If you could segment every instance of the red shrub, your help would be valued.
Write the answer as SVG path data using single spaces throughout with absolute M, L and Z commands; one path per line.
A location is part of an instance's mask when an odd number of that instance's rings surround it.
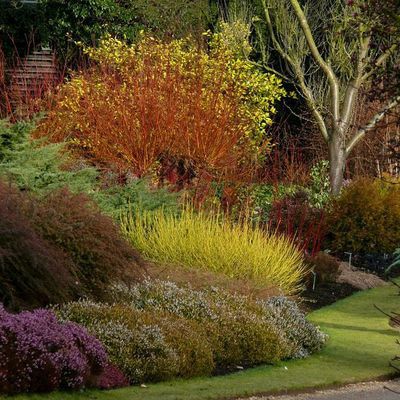
M 195 48 L 192 44 L 176 41 L 169 44 L 146 40 L 133 47 L 116 44 L 112 40 L 108 42 L 110 49 L 90 50 L 98 56 L 99 65 L 80 73 L 68 84 L 63 87 L 55 106 L 48 117 L 38 129 L 37 134 L 47 136 L 54 141 L 68 140 L 77 150 L 98 163 L 140 176 L 149 173 L 156 173 L 176 183 L 181 180 L 192 181 L 205 173 L 216 179 L 220 177 L 237 179 L 248 174 L 269 142 L 259 131 L 259 123 L 254 116 L 258 112 L 269 118 L 273 113 L 273 104 L 283 93 L 279 81 L 256 71 L 244 61 L 234 61 L 233 56 L 225 50 L 215 51 L 212 55 Z M 259 109 L 254 105 L 257 101 L 261 104 Z
M 98 378 L 96 383 L 96 387 L 100 389 L 106 389 L 106 390 L 124 387 L 129 386 L 129 381 L 123 373 L 116 365 L 112 364 L 108 364 L 104 369 L 102 373 Z
M 26 192 L 21 193 L 0 182 L 0 301 L 12 309 L 36 307 L 75 299 L 83 295 L 101 299 L 106 296 L 109 284 L 114 280 L 131 280 L 139 277 L 142 268 L 139 256 L 122 237 L 118 228 L 109 217 L 103 216 L 85 196 L 71 194 L 66 190 L 50 193 L 46 199 L 39 199 L 29 196 Z
M 0 301 L 10 308 L 15 309 L 22 307 L 34 307 L 56 302 L 67 300 L 77 294 L 77 288 L 75 284 L 77 267 L 65 254 L 62 250 L 43 239 L 38 233 L 30 220 L 22 212 L 22 208 L 37 207 L 26 196 L 0 182 Z
M 276 230 L 277 232 L 291 237 L 300 249 L 312 255 L 316 254 L 321 249 L 326 233 L 327 228 L 325 218 L 325 214 L 323 210 L 310 206 L 308 201 L 307 194 L 302 192 L 298 192 L 295 194 L 284 198 L 273 203 L 272 208 L 269 215 L 269 219 L 268 223 L 271 229 Z
M 36 229 L 44 239 L 63 250 L 67 254 L 77 267 L 77 273 L 83 290 L 87 295 L 97 298 L 102 298 L 106 294 L 111 280 L 132 280 L 138 278 L 142 271 L 141 260 L 139 255 L 122 236 L 118 227 L 110 217 L 101 214 L 96 205 L 85 195 L 76 195 L 71 193 L 66 188 L 49 194 L 40 202 L 40 206 L 33 210 L 26 210 Z

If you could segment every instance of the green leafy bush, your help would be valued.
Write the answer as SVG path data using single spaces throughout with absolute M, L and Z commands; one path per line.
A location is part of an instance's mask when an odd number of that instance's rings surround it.
M 32 122 L 20 121 L 14 124 L 5 119 L 0 119 L 0 163 L 4 160 L 5 156 L 9 154 L 16 149 L 18 145 L 25 142 L 27 135 L 31 132 L 34 127 L 34 123 Z
M 84 165 L 77 167 L 78 163 L 65 150 L 65 144 L 52 144 L 44 145 L 43 140 L 32 140 L 29 135 L 34 125 L 23 125 L 21 131 L 21 122 L 4 129 L 4 124 L 2 134 L 4 146 L 0 145 L 0 175 L 16 184 L 20 189 L 30 191 L 40 195 L 44 195 L 53 190 L 68 187 L 72 192 L 77 193 L 81 192 L 88 193 L 93 193 L 96 187 L 98 174 L 95 169 Z
M 328 223 L 330 234 L 330 240 L 329 244 L 332 250 L 339 252 L 349 252 L 365 254 L 375 254 L 392 253 L 400 242 L 400 186 L 382 181 L 367 179 L 361 179 L 346 187 L 338 198 L 334 200 L 328 218 Z
M 106 34 L 133 41 L 141 30 L 146 30 L 160 36 L 181 37 L 191 33 L 203 32 L 216 15 L 216 7 L 210 7 L 208 0 L 159 0 L 155 1 L 147 0 L 124 1 L 112 0 L 42 0 L 35 4 L 22 4 L 18 1 L 0 1 L 0 37 L 3 41 L 8 56 L 16 49 L 20 52 L 24 51 L 27 46 L 27 35 L 31 34 L 34 43 L 47 43 L 56 50 L 59 56 L 69 61 L 73 61 L 77 53 L 76 41 L 91 44 Z
M 321 208 L 325 206 L 329 202 L 331 193 L 330 190 L 329 167 L 329 162 L 325 160 L 321 160 L 312 167 L 310 172 L 311 182 L 309 186 L 305 189 L 309 197 L 310 205 L 314 207 Z
M 187 206 L 178 216 L 165 214 L 161 210 L 153 213 L 143 212 L 137 212 L 123 219 L 122 224 L 123 229 L 135 248 L 142 252 L 145 256 L 155 261 L 177 264 L 189 268 L 204 269 L 222 273 L 234 278 L 247 278 L 265 287 L 278 287 L 286 293 L 292 293 L 298 291 L 300 287 L 300 283 L 305 271 L 301 254 L 289 239 L 276 236 L 257 227 L 253 228 L 248 223 L 234 224 L 227 219 L 223 220 L 217 215 L 213 215 L 202 212 L 196 213 Z
M 263 363 L 272 363 L 282 359 L 305 356 L 320 349 L 327 337 L 306 320 L 304 316 L 293 302 L 282 298 L 257 303 L 248 297 L 235 295 L 216 288 L 196 291 L 187 286 L 181 288 L 170 282 L 152 280 L 129 287 L 121 285 L 113 287 L 113 305 L 99 304 L 83 301 L 60 306 L 56 311 L 61 319 L 74 321 L 84 325 L 89 331 L 100 339 L 108 350 L 112 362 L 116 363 L 133 382 L 154 381 L 180 376 L 187 377 L 234 370 L 239 366 L 247 367 Z

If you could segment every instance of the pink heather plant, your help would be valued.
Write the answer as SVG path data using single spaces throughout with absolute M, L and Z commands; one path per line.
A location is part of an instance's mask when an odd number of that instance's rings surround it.
M 86 329 L 74 323 L 60 323 L 52 311 L 40 309 L 30 312 L 22 312 L 18 314 L 8 313 L 0 303 L 0 392 L 9 393 L 44 391 L 49 391 L 57 389 L 77 389 L 90 386 L 95 382 L 96 377 L 100 375 L 107 364 L 107 355 L 101 343 L 95 338 L 87 333 Z

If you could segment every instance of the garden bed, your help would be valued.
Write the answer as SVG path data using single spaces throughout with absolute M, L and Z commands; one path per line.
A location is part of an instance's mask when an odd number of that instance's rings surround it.
M 250 396 L 263 393 L 289 392 L 370 380 L 393 375 L 393 370 L 389 365 L 389 361 L 397 352 L 396 340 L 399 332 L 390 328 L 387 317 L 374 308 L 374 303 L 385 310 L 396 310 L 398 306 L 398 288 L 390 285 L 378 288 L 361 292 L 310 314 L 308 318 L 329 334 L 330 338 L 324 350 L 306 359 L 279 363 L 274 366 L 264 366 L 225 376 L 210 378 L 201 378 L 184 381 L 180 380 L 140 387 L 133 387 L 111 391 L 90 391 L 78 393 L 68 393 L 58 392 L 46 395 L 16 396 L 13 400 L 79 400 L 88 399 L 109 400 L 159 400 L 184 400 L 221 399 Z

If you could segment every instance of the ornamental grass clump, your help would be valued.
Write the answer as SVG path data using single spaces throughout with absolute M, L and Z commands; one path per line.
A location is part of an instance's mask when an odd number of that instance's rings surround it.
M 189 268 L 204 269 L 221 273 L 234 278 L 247 278 L 264 287 L 276 287 L 280 289 L 286 294 L 291 294 L 299 291 L 305 271 L 302 254 L 289 239 L 266 232 L 258 227 L 252 227 L 249 223 L 235 224 L 219 215 L 207 214 L 201 211 L 197 213 L 187 206 L 179 216 L 166 214 L 161 211 L 157 211 L 153 213 L 132 211 L 128 216 L 123 217 L 122 227 L 133 246 L 144 254 L 149 259 L 165 263 L 177 264 Z
M 0 393 L 11 394 L 25 392 L 40 392 L 61 389 L 79 389 L 91 386 L 107 364 L 107 356 L 104 348 L 101 343 L 87 332 L 85 328 L 71 322 L 63 323 L 59 322 L 52 311 L 39 309 L 32 312 L 24 312 L 15 315 L 8 313 L 0 304 Z

